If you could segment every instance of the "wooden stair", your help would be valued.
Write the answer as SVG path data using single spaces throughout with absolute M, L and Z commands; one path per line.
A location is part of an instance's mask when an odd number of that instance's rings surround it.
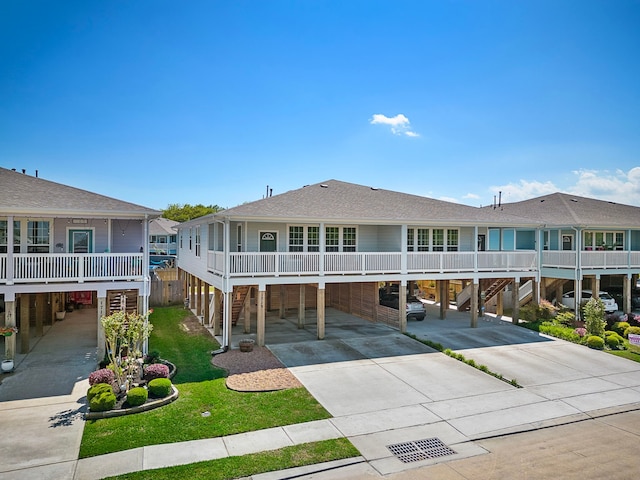
M 247 294 L 250 292 L 251 286 L 245 286 L 238 286 L 234 287 L 233 292 L 232 312 L 231 313 L 232 320 L 232 324 L 234 327 L 237 323 L 244 306 Z
M 108 292 L 107 301 L 109 316 L 115 312 L 124 310 L 128 313 L 138 313 L 138 294 L 137 290 L 123 290 L 121 291 L 112 291 Z
M 484 288 L 485 294 L 485 302 L 491 299 L 506 287 L 512 280 L 505 278 L 495 279 L 487 288 Z M 457 305 L 458 311 L 469 311 L 471 304 L 471 297 L 468 291 L 465 295 L 460 295 L 464 292 L 471 289 L 473 285 L 468 285 L 458 296 L 458 303 Z M 480 289 L 482 291 L 484 286 L 481 282 Z

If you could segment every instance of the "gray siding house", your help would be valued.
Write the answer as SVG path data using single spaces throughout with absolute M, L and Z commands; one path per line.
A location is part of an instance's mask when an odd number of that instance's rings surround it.
M 0 297 L 3 307 L 4 326 L 18 326 L 18 336 L 5 337 L 5 354 L 11 357 L 19 346 L 20 353 L 27 353 L 33 340 L 43 334 L 45 324 L 55 322 L 56 314 L 72 307 L 92 308 L 96 311 L 98 359 L 104 355 L 104 338 L 99 319 L 113 310 L 125 309 L 143 312 L 148 309 L 149 285 L 149 261 L 148 224 L 150 220 L 160 215 L 158 211 L 0 167 Z
M 215 329 L 222 328 L 223 345 L 230 345 L 232 328 L 253 297 L 257 313 L 256 334 L 258 343 L 263 345 L 268 327 L 265 323 L 266 310 L 297 309 L 299 326 L 304 326 L 305 312 L 308 308 L 316 313 L 318 339 L 324 337 L 324 314 L 326 306 L 341 309 L 370 320 L 390 323 L 405 331 L 405 294 L 420 280 L 433 280 L 446 292 L 450 280 L 464 279 L 467 297 L 458 300 L 470 308 L 472 326 L 477 320 L 479 292 L 482 284 L 488 288 L 499 280 L 513 285 L 517 296 L 521 281 L 536 282 L 540 280 L 538 233 L 544 226 L 540 221 L 507 213 L 499 209 L 482 209 L 376 188 L 330 180 L 218 212 L 181 224 L 178 228 L 178 266 L 183 272 L 192 305 Z M 400 302 L 398 311 L 379 305 L 378 292 L 380 284 L 397 284 Z M 496 245 L 492 240 L 497 232 L 503 241 Z M 213 288 L 214 295 L 201 295 Z

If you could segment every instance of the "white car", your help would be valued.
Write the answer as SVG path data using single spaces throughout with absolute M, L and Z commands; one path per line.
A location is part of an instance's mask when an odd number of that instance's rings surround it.
M 617 303 L 613 297 L 608 293 L 600 290 L 599 295 L 600 300 L 604 303 L 605 311 L 607 313 L 611 313 L 617 311 L 619 308 Z M 561 304 L 572 309 L 575 309 L 575 292 L 571 291 L 563 294 Z M 591 290 L 582 290 L 582 304 L 586 303 L 588 300 L 592 298 L 593 294 Z

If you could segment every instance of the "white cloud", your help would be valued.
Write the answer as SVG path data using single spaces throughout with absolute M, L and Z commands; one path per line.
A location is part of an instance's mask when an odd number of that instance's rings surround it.
M 402 135 L 412 137 L 419 137 L 418 133 L 414 132 L 411 128 L 409 119 L 404 114 L 398 114 L 393 117 L 388 117 L 382 114 L 374 114 L 370 120 L 370 124 L 379 124 L 391 126 L 391 132 L 396 135 Z
M 633 167 L 627 172 L 619 169 L 615 171 L 603 170 L 580 170 L 572 172 L 576 178 L 575 183 L 562 188 L 551 181 L 529 181 L 521 179 L 519 182 L 490 187 L 489 189 L 497 199 L 501 192 L 502 203 L 515 202 L 557 192 L 562 192 L 581 196 L 631 205 L 640 206 L 640 167 Z

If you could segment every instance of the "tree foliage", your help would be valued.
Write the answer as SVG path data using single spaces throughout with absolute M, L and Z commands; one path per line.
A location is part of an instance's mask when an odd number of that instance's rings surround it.
M 595 336 L 604 337 L 606 322 L 604 319 L 605 315 L 605 310 L 604 303 L 598 298 L 591 298 L 584 307 L 585 327 L 589 335 Z
M 148 321 L 148 314 L 127 313 L 123 311 L 119 311 L 101 318 L 101 323 L 104 330 L 107 347 L 107 354 L 110 362 L 109 366 L 114 372 L 118 386 L 128 386 L 127 381 L 128 376 L 133 376 L 140 365 L 138 359 L 142 358 L 142 345 L 148 338 L 153 327 Z
M 177 203 L 175 204 L 169 204 L 166 209 L 162 210 L 162 217 L 179 222 L 184 222 L 196 218 L 220 211 L 222 209 L 217 205 L 213 205 L 205 206 L 201 204 L 194 205 Z

